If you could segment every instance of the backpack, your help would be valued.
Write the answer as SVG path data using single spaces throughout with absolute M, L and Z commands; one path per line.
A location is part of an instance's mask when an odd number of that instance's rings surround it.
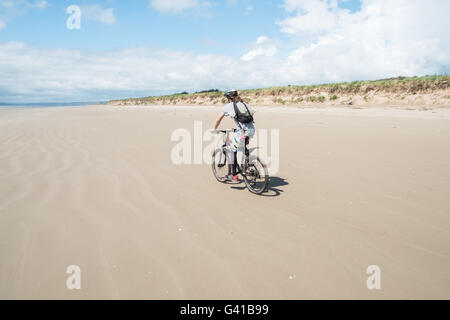
M 238 103 L 234 102 L 234 110 L 236 115 L 236 119 L 238 122 L 246 124 L 246 123 L 250 123 L 254 121 L 252 114 L 245 103 L 243 101 L 242 103 L 245 107 L 247 112 L 242 113 L 237 106 L 237 104 Z

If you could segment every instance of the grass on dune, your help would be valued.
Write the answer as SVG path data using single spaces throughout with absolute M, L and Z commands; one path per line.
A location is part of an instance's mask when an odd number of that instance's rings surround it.
M 299 103 L 304 101 L 322 103 L 327 99 L 321 93 L 326 92 L 329 96 L 329 100 L 333 101 L 338 99 L 340 94 L 349 94 L 366 93 L 370 91 L 409 92 L 418 92 L 431 89 L 448 88 L 450 81 L 450 75 L 432 75 L 420 77 L 400 77 L 369 81 L 358 81 L 309 85 L 293 85 L 263 88 L 257 89 L 248 89 L 240 90 L 240 94 L 247 103 L 264 98 L 269 98 L 274 104 L 285 104 L 289 102 Z M 128 104 L 223 104 L 227 102 L 223 96 L 224 92 L 217 89 L 211 89 L 193 93 L 184 92 L 160 96 L 151 96 L 139 98 L 132 98 L 111 101 L 108 103 L 115 104 L 119 103 Z M 287 96 L 291 98 L 286 100 Z

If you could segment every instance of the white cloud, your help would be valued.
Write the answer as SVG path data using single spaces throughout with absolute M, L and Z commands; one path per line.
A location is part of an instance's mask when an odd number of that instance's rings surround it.
M 322 0 L 286 0 L 284 4 L 285 10 L 290 13 L 295 12 L 295 16 L 286 19 L 279 24 L 282 26 L 282 31 L 290 34 L 303 33 L 316 33 L 329 30 L 335 26 L 339 15 L 349 12 L 338 8 L 336 1 Z
M 420 0 L 362 0 L 362 10 L 353 13 L 340 9 L 333 1 L 289 0 L 284 2 L 286 11 L 290 16 L 279 22 L 280 28 L 290 36 L 296 47 L 287 52 L 279 51 L 283 47 L 279 41 L 265 36 L 258 37 L 242 57 L 236 58 L 227 55 L 207 54 L 196 54 L 189 52 L 133 48 L 125 50 L 100 52 L 54 49 L 39 49 L 15 42 L 0 43 L 0 100 L 9 101 L 40 100 L 96 100 L 215 88 L 250 88 L 292 84 L 306 84 L 324 82 L 382 78 L 401 75 L 408 76 L 450 72 L 450 39 L 447 35 L 450 23 L 446 16 L 450 9 L 450 0 L 436 0 L 432 3 Z M 328 23 L 316 20 L 326 16 Z
M 34 4 L 35 7 L 42 9 L 46 8 L 49 5 L 47 1 L 41 0 L 43 1 L 36 1 Z
M 264 36 L 260 36 L 262 37 L 258 37 L 256 41 L 256 45 L 248 52 L 241 57 L 241 60 L 246 61 L 250 61 L 256 58 L 261 57 L 271 57 L 275 56 L 278 52 L 277 45 L 276 47 L 276 42 L 271 40 L 268 37 Z
M 28 10 L 34 8 L 38 8 L 43 9 L 47 7 L 49 5 L 47 1 L 41 0 L 34 1 L 20 0 L 0 0 L 0 7 L 8 9 L 15 9 Z
M 115 51 L 98 52 L 58 49 L 49 50 L 35 48 L 18 42 L 0 43 L 0 69 L 2 73 L 0 80 L 0 95 L 2 101 L 63 101 L 94 100 L 146 95 L 215 88 L 266 86 L 283 83 L 288 80 L 283 74 L 287 74 L 283 66 L 271 57 L 261 57 L 264 63 L 259 59 L 244 62 L 226 55 L 200 54 L 143 48 L 137 48 Z
M 379 78 L 400 75 L 417 75 L 448 72 L 450 68 L 450 38 L 448 34 L 450 22 L 447 18 L 450 7 L 450 1 L 446 0 L 425 1 L 421 0 L 362 0 L 362 10 L 353 13 L 339 8 L 336 1 L 320 0 L 286 0 L 284 4 L 285 10 L 294 15 L 279 22 L 282 31 L 296 37 L 299 47 L 291 53 L 286 63 L 293 66 L 288 71 L 296 74 L 299 79 L 307 79 L 311 81 L 335 81 Z
M 256 42 L 257 44 L 261 44 L 266 42 L 270 39 L 269 38 L 265 36 L 261 36 L 257 38 Z
M 174 12 L 179 12 L 188 9 L 194 8 L 200 6 L 200 4 L 198 0 L 150 0 L 150 6 L 158 11 L 165 13 Z
M 90 5 L 81 7 L 81 11 L 82 19 L 83 19 L 100 22 L 106 24 L 111 25 L 116 23 L 116 18 L 114 15 L 114 10 L 113 8 L 109 8 L 103 9 L 100 5 Z
M 23 1 L 11 0 L 0 0 L 0 7 L 7 8 L 11 8 L 15 7 L 19 3 Z
M 44 9 L 48 7 L 48 2 L 43 0 L 34 1 L 20 0 L 0 0 L 0 30 L 5 27 L 7 23 L 16 17 L 26 15 L 30 11 L 34 9 Z

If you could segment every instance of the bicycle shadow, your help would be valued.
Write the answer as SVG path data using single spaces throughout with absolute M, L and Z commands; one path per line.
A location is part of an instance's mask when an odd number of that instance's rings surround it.
M 268 188 L 267 189 L 261 196 L 266 197 L 276 197 L 282 195 L 280 194 L 284 192 L 284 190 L 278 187 L 280 187 L 286 186 L 290 184 L 286 181 L 286 179 L 279 177 L 270 177 L 269 180 Z M 240 190 L 245 190 L 246 186 L 244 185 L 243 187 L 233 186 L 230 188 Z M 243 184 L 243 181 L 239 181 L 241 182 L 237 183 L 238 185 Z

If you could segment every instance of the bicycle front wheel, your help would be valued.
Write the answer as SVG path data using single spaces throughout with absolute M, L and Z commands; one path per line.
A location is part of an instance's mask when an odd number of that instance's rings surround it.
M 218 181 L 223 183 L 226 182 L 226 176 L 228 173 L 227 159 L 226 150 L 222 148 L 223 149 L 217 149 L 213 152 L 212 157 L 212 170 L 215 177 Z

